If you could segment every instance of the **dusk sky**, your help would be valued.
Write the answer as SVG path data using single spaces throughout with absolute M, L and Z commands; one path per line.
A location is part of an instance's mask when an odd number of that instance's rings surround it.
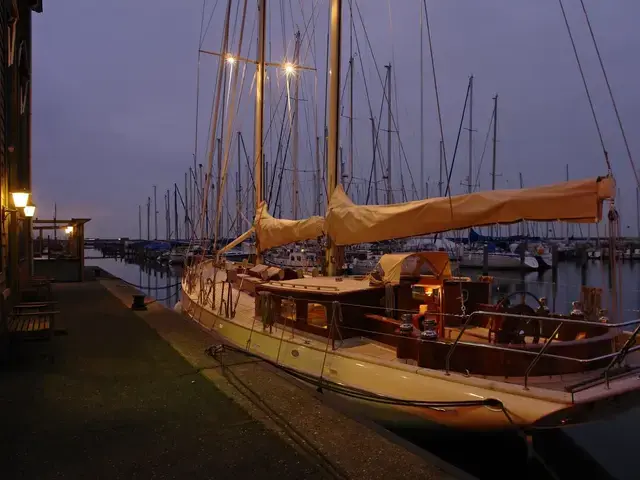
M 138 205 L 145 205 L 154 184 L 158 186 L 159 231 L 164 232 L 163 191 L 184 185 L 184 174 L 193 161 L 196 126 L 196 78 L 202 0 L 60 0 L 44 4 L 44 13 L 33 16 L 33 188 L 38 218 L 52 217 L 56 201 L 59 217 L 90 217 L 86 235 L 102 237 L 138 236 Z M 428 0 L 448 157 L 450 163 L 469 75 L 474 74 L 474 173 L 478 167 L 491 114 L 493 95 L 499 94 L 498 188 L 517 188 L 521 171 L 525 187 L 564 180 L 566 163 L 572 179 L 606 174 L 603 154 L 557 0 Z M 385 75 L 384 65 L 392 61 L 398 106 L 394 110 L 404 151 L 416 183 L 420 176 L 419 109 L 419 24 L 421 0 L 359 0 L 359 5 L 381 78 Z M 640 36 L 637 27 L 640 5 L 637 0 L 585 1 L 636 163 L 640 161 L 640 94 L 638 87 Z M 564 0 L 620 191 L 623 222 L 636 234 L 635 181 L 579 1 Z M 271 16 L 271 61 L 283 61 L 283 33 L 290 54 L 294 28 L 309 18 L 313 7 L 322 13 L 303 41 L 304 63 L 318 67 L 317 73 L 304 74 L 301 87 L 305 114 L 313 113 L 312 101 L 323 108 L 324 66 L 328 1 L 305 0 L 280 13 L 280 2 L 268 2 Z M 356 175 L 367 177 L 371 160 L 371 130 L 363 80 L 366 76 L 374 115 L 378 117 L 382 87 L 359 19 L 354 21 L 365 72 L 356 63 L 354 130 Z M 437 188 L 439 135 L 430 60 L 425 36 L 425 169 L 432 197 Z M 198 163 L 206 163 L 206 148 L 217 59 L 205 55 L 201 59 Z M 241 130 L 250 154 L 254 151 L 250 68 L 234 131 Z M 220 1 L 202 46 L 206 49 L 219 51 L 225 2 Z M 453 193 L 461 193 L 467 168 L 467 139 L 464 131 L 452 180 Z M 301 168 L 312 165 L 313 121 L 307 119 L 300 142 Z M 301 173 L 301 207 L 304 216 L 312 213 L 311 174 Z M 255 57 L 254 0 L 250 0 L 244 52 L 249 44 Z M 480 189 L 490 188 L 490 141 L 479 175 Z M 396 141 L 392 158 L 406 168 Z M 216 0 L 206 0 L 206 21 Z M 349 25 L 345 23 L 344 46 L 348 45 Z M 346 138 L 345 118 L 341 127 L 343 146 Z M 283 206 L 283 218 L 291 211 Z

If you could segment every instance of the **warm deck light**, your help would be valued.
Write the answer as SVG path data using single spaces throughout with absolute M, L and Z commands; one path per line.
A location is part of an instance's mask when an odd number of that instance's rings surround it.
M 12 192 L 12 196 L 15 208 L 23 208 L 27 206 L 30 194 L 28 192 L 24 191 L 20 191 L 16 192 Z
M 236 59 L 232 56 L 228 56 L 226 59 L 227 63 L 231 65 L 234 65 L 236 61 Z
M 294 74 L 296 70 L 295 66 L 291 63 L 286 63 L 285 62 L 284 67 L 285 74 L 289 76 Z
M 24 208 L 24 213 L 25 217 L 30 218 L 34 216 L 36 207 L 33 205 L 26 205 Z
M 65 229 L 65 233 L 70 234 L 74 233 L 73 232 L 73 226 L 67 226 Z

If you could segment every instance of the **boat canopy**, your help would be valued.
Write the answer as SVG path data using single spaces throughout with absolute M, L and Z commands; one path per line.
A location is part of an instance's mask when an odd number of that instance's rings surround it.
M 579 223 L 595 223 L 602 219 L 602 201 L 614 198 L 615 183 L 612 177 L 600 177 L 522 189 L 485 191 L 458 196 L 434 198 L 390 205 L 354 205 L 340 185 L 333 192 L 325 221 L 324 229 L 337 245 L 347 245 L 416 236 L 478 226 L 515 223 L 521 221 L 565 221 Z
M 374 270 L 380 278 L 376 280 L 386 283 L 390 283 L 395 284 L 399 283 L 401 276 L 417 276 L 423 274 L 432 274 L 439 280 L 452 277 L 449 257 L 447 252 L 434 251 L 432 252 L 419 252 L 409 253 L 387 254 L 382 256 Z M 425 268 L 430 271 L 424 272 Z
M 254 225 L 258 241 L 258 248 L 262 251 L 275 247 L 295 242 L 314 239 L 323 235 L 324 223 L 324 217 L 314 216 L 306 219 L 298 220 L 277 219 L 271 216 L 267 210 L 267 204 L 263 201 L 257 209 Z

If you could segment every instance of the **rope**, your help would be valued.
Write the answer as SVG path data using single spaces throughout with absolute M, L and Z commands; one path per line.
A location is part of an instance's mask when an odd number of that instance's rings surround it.
M 591 95 L 588 86 L 584 72 L 577 49 L 575 42 L 562 0 L 558 0 L 570 40 L 577 64 L 585 90 L 599 138 L 605 159 L 605 162 L 607 166 L 608 173 L 611 174 L 611 166 L 608 157 L 608 153 L 605 146 L 603 137 L 597 117 Z
M 622 122 L 607 74 L 598 45 L 596 40 L 586 8 L 584 0 L 580 0 L 581 4 L 593 43 L 608 91 L 615 113 L 625 146 L 627 153 L 635 178 L 637 186 L 640 187 L 640 181 L 638 176 L 638 172 L 635 166 Z
M 445 171 L 448 170 L 445 146 L 443 125 L 438 86 L 433 49 L 429 18 L 426 0 L 423 0 L 425 20 L 425 24 L 427 32 L 427 36 L 429 45 L 430 56 L 436 101 L 437 113 L 439 125 L 441 145 Z

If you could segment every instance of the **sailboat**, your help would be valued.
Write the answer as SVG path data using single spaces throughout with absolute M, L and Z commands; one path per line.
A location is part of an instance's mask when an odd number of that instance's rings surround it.
M 406 238 L 472 227 L 530 221 L 567 221 L 590 224 L 602 220 L 604 202 L 614 200 L 615 183 L 611 175 L 516 190 L 500 190 L 387 205 L 355 205 L 337 182 L 340 69 L 341 0 L 331 1 L 327 187 L 331 195 L 326 215 L 300 220 L 282 220 L 269 215 L 262 197 L 262 91 L 264 83 L 265 0 L 259 0 L 260 27 L 256 82 L 255 183 L 257 207 L 253 227 L 218 252 L 217 259 L 204 260 L 189 267 L 183 279 L 181 304 L 183 312 L 219 338 L 223 347 L 255 356 L 320 389 L 357 402 L 363 412 L 380 422 L 421 427 L 435 423 L 462 429 L 498 429 L 566 426 L 598 419 L 635 404 L 640 394 L 638 346 L 634 346 L 640 322 L 614 323 L 602 307 L 601 290 L 584 287 L 569 316 L 550 312 L 544 299 L 523 291 L 510 294 L 495 304 L 491 302 L 491 277 L 473 279 L 454 275 L 447 252 L 433 251 L 383 255 L 372 273 L 366 276 L 340 276 L 345 246 L 398 238 Z M 325 275 L 302 276 L 260 263 L 260 255 L 268 249 L 322 237 L 326 240 Z M 255 235 L 257 264 L 222 262 L 223 253 Z

